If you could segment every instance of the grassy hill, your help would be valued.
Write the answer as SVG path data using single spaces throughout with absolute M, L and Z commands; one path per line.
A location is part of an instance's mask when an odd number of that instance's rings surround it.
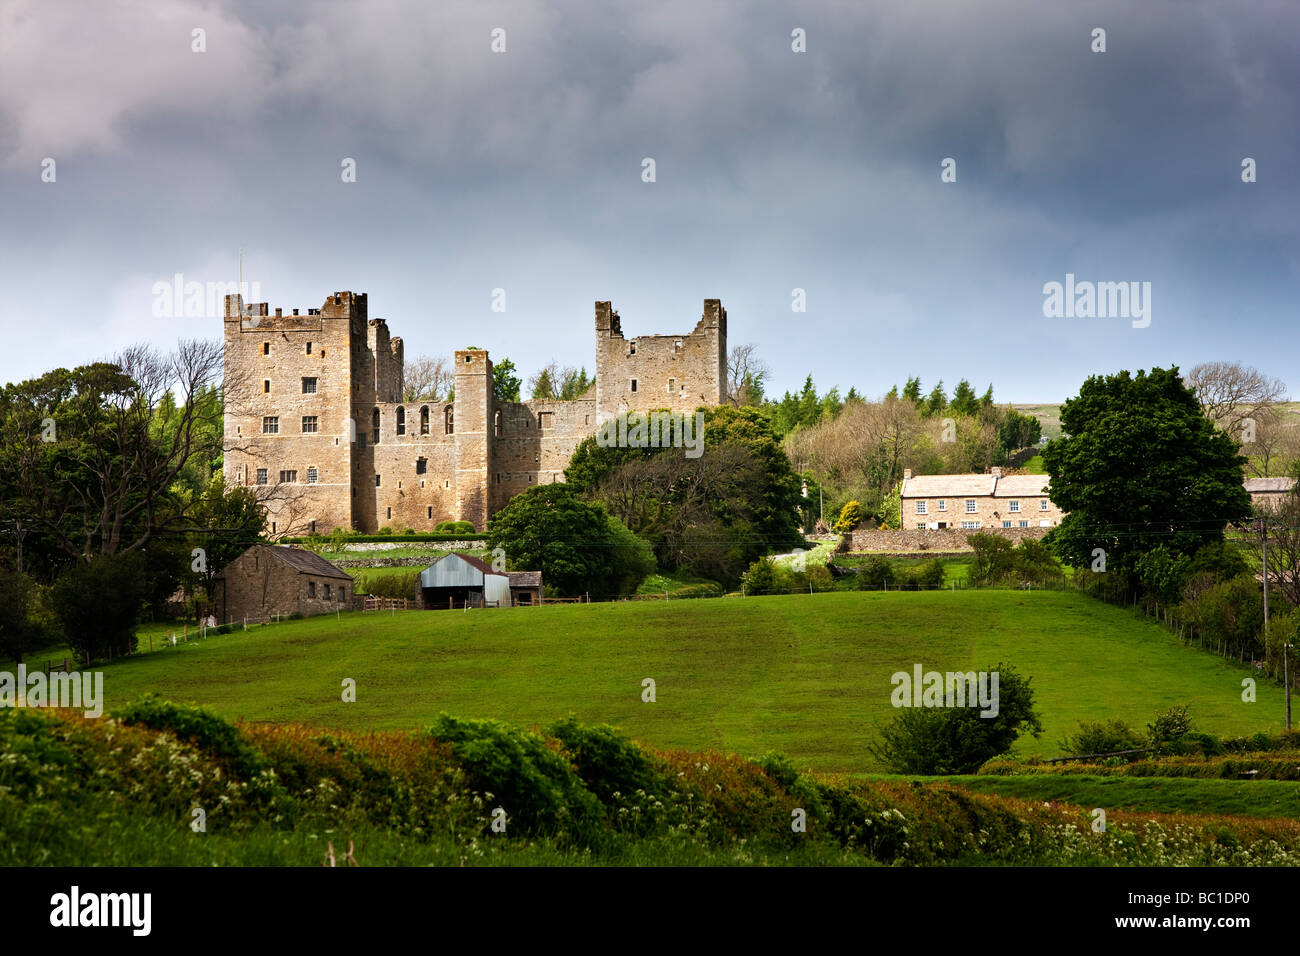
M 1187 702 L 1201 729 L 1225 736 L 1280 730 L 1281 688 L 1260 682 L 1258 704 L 1242 704 L 1240 682 L 1249 671 L 1180 644 L 1155 624 L 1073 592 L 952 591 L 884 594 L 872 592 L 438 612 L 357 613 L 288 622 L 159 651 L 104 668 L 108 707 L 149 692 L 209 706 L 224 716 L 262 722 L 297 722 L 355 730 L 416 728 L 443 711 L 467 717 L 492 717 L 530 726 L 573 714 L 584 722 L 610 724 L 655 747 L 725 750 L 754 755 L 782 750 L 803 769 L 856 772 L 876 769 L 866 747 L 892 713 L 890 675 L 918 663 L 935 670 L 980 670 L 1005 660 L 1032 677 L 1045 733 L 1021 745 L 1023 754 L 1054 755 L 1057 741 L 1081 719 L 1121 717 L 1141 729 L 1157 709 Z M 643 678 L 656 680 L 656 703 L 641 702 Z M 341 701 L 343 679 L 356 680 L 356 703 Z

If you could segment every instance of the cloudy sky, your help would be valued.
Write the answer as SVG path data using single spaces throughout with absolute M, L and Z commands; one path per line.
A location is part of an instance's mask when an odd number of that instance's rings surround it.
M 550 360 L 593 366 L 593 301 L 611 299 L 629 335 L 689 331 L 708 297 L 727 306 L 731 343 L 753 342 L 772 369 L 771 391 L 799 387 L 804 376 L 877 395 L 910 374 L 951 385 L 964 376 L 1009 402 L 1061 401 L 1090 373 L 1219 359 L 1242 360 L 1283 378 L 1300 397 L 1300 124 L 1300 6 L 1292 0 L 1235 3 L 1176 0 L 822 2 L 813 4 L 631 0 L 591 3 L 198 0 L 0 0 L 0 332 L 0 382 L 93 360 L 129 343 L 221 334 L 219 317 L 156 317 L 152 289 L 161 280 L 234 281 L 238 248 L 270 308 L 318 307 L 333 290 L 363 290 L 411 356 L 476 345 L 513 359 L 525 376 Z M 1149 327 L 1121 318 L 1045 318 L 1043 285 L 1076 280 L 1151 282 Z M 1242 183 L 1244 158 L 1256 160 L 1257 183 Z M 956 182 L 940 181 L 943 159 L 955 159 Z M 806 290 L 806 312 L 792 311 L 792 289 Z M 495 288 L 506 290 L 506 312 L 491 311 Z M 356 160 L 356 182 L 343 182 L 342 162 Z M 794 29 L 806 32 L 806 52 L 792 51 Z M 655 182 L 643 182 L 643 159 L 655 160 Z M 505 52 L 493 52 L 492 30 L 504 30 Z M 1092 52 L 1097 27 L 1105 29 L 1105 53 Z M 42 181 L 45 159 L 54 159 L 55 182 Z M 207 52 L 192 51 L 200 28 Z

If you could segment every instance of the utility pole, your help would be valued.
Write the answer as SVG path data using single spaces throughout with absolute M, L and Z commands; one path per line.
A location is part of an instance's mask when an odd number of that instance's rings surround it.
M 1262 568 L 1263 584 L 1263 623 L 1266 647 L 1269 620 L 1269 604 L 1268 597 L 1269 571 L 1267 559 L 1267 541 L 1268 519 L 1264 517 L 1256 521 L 1261 533 Z M 1287 638 L 1283 638 L 1285 713 L 1285 728 L 1290 732 L 1292 725 L 1291 690 L 1289 672 L 1289 650 L 1291 646 Z

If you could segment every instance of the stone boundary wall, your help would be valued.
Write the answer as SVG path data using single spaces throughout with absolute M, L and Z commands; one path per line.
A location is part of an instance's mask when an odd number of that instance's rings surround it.
M 901 530 L 872 529 L 853 531 L 849 537 L 849 552 L 902 552 L 923 551 L 957 553 L 967 553 L 972 550 L 966 540 L 968 534 L 985 533 L 1003 536 L 1016 543 L 1025 538 L 1041 539 L 1051 528 L 993 528 L 966 531 L 959 529 Z

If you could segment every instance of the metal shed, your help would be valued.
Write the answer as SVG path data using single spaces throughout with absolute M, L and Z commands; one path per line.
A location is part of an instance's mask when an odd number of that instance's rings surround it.
M 424 607 L 430 609 L 493 606 L 511 606 L 510 580 L 507 574 L 496 572 L 476 557 L 454 553 L 440 558 L 420 573 L 420 584 Z

